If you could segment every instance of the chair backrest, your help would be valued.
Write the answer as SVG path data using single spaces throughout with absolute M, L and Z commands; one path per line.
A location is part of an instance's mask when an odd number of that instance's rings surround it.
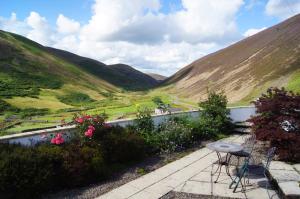
M 251 154 L 254 148 L 254 147 L 256 140 L 256 136 L 257 135 L 253 134 L 251 136 L 246 138 L 243 144 L 244 149 L 242 150 L 246 152 L 247 152 Z
M 273 159 L 275 155 L 276 147 L 273 147 L 269 149 L 267 153 L 265 166 L 265 170 L 268 170 L 271 162 Z

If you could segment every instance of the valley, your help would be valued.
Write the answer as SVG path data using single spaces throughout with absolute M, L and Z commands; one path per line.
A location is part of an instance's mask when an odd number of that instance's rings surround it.
M 231 106 L 248 105 L 270 87 L 283 87 L 295 92 L 300 92 L 300 14 L 285 21 L 225 48 L 196 60 L 170 77 L 165 77 L 158 74 L 145 74 L 128 65 L 122 63 L 111 65 L 107 65 L 101 62 L 65 51 L 43 46 L 22 36 L 0 30 L 0 131 L 1 135 L 11 134 L 28 130 L 60 125 L 61 121 L 70 122 L 75 113 L 81 112 L 92 115 L 106 112 L 109 120 L 129 118 L 134 117 L 138 107 L 145 106 L 155 110 L 156 104 L 151 100 L 155 97 L 160 97 L 164 103 L 185 110 L 197 109 L 199 101 L 205 99 L 208 88 L 214 90 L 225 93 Z

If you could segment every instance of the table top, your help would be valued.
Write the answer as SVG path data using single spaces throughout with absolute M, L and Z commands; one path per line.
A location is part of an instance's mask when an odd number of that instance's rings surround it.
M 243 146 L 239 144 L 224 142 L 219 141 L 211 143 L 210 143 L 206 145 L 207 148 L 214 151 L 227 153 L 231 152 L 235 152 L 243 150 Z

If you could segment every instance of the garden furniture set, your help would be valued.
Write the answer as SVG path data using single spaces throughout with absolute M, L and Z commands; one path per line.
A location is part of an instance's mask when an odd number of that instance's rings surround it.
M 251 161 L 255 159 L 252 154 L 255 147 L 256 141 L 256 137 L 253 133 L 253 135 L 247 137 L 243 144 L 232 143 L 219 141 L 207 144 L 207 148 L 213 151 L 215 151 L 218 157 L 218 161 L 212 164 L 211 175 L 211 183 L 218 183 L 222 168 L 224 165 L 226 174 L 230 177 L 231 181 L 230 186 L 229 184 L 229 189 L 233 189 L 234 194 L 240 184 L 242 188 L 242 192 L 246 192 L 246 185 L 249 185 L 249 172 Z M 267 179 L 268 171 L 271 162 L 275 154 L 276 147 L 273 147 L 268 150 L 262 165 L 264 177 Z M 230 166 L 234 166 L 230 162 L 233 155 L 237 159 L 236 170 L 233 177 L 230 173 Z M 221 153 L 226 153 L 225 158 L 222 158 Z M 217 175 L 216 180 L 213 181 L 213 177 L 215 174 Z M 240 159 L 243 158 L 244 160 L 240 166 Z M 217 165 L 217 170 L 213 170 L 215 165 Z M 268 191 L 268 183 L 266 183 L 266 188 Z

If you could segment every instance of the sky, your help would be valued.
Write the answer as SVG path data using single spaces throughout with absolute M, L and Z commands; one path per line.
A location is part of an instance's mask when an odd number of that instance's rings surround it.
M 129 0 L 16 0 L 0 0 L 0 29 L 22 35 L 44 45 L 69 51 L 84 56 L 92 58 L 107 64 L 125 63 L 145 72 L 150 72 L 170 76 L 180 69 L 197 59 L 272 26 L 300 12 L 300 0 Z

